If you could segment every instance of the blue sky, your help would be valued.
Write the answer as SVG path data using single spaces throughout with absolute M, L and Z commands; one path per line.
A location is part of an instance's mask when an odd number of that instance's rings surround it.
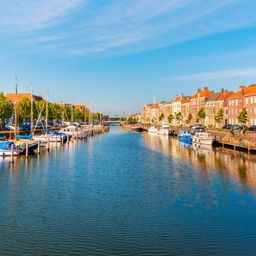
M 139 111 L 144 104 L 152 102 L 154 95 L 158 101 L 171 99 L 177 94 L 183 93 L 188 95 L 193 94 L 196 89 L 207 85 L 211 90 L 218 90 L 222 87 L 235 90 L 238 85 L 256 83 L 256 2 L 244 0 L 203 0 L 85 0 L 0 0 L 0 89 L 5 92 L 14 91 L 15 76 L 18 76 L 19 91 L 29 91 L 32 82 L 34 93 L 44 96 L 49 90 L 50 100 L 89 104 L 92 98 L 93 110 L 115 115 L 129 114 Z

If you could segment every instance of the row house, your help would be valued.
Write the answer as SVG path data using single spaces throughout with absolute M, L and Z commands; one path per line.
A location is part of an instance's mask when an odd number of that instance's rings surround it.
M 141 118 L 142 122 L 146 124 L 150 124 L 150 123 L 158 121 L 159 117 L 159 104 L 148 104 L 144 106 L 141 114 Z
M 209 127 L 222 127 L 223 125 L 228 123 L 228 106 L 227 101 L 228 97 L 232 95 L 234 93 L 231 91 L 224 91 L 224 89 L 223 88 L 220 92 L 214 93 L 207 100 L 205 106 L 206 119 L 205 120 L 205 125 Z M 223 110 L 223 120 L 218 123 L 215 118 L 218 113 L 221 110 Z
M 236 92 L 232 94 L 228 97 L 228 123 L 231 124 L 239 124 L 237 117 L 244 107 L 247 111 L 247 119 L 248 117 L 247 125 L 256 125 L 256 86 L 255 84 L 247 87 L 245 86 L 240 86 L 237 92 Z
M 178 125 L 185 124 L 184 119 L 184 117 L 185 115 L 186 117 L 187 113 L 184 113 L 184 105 L 183 104 L 188 102 L 190 99 L 190 97 L 188 96 L 180 95 L 175 97 L 172 102 L 172 112 L 174 119 L 173 118 L 173 123 L 174 125 Z M 176 114 L 179 114 L 177 113 L 181 113 L 181 119 L 179 122 L 176 118 Z
M 189 124 L 188 119 L 189 121 L 189 114 L 191 113 L 190 108 L 190 97 L 188 97 L 184 99 L 181 105 L 182 122 L 183 125 L 188 124 Z
M 191 98 L 190 101 L 190 108 L 193 119 L 192 118 L 192 123 L 196 123 L 198 118 L 197 116 L 200 109 L 202 108 L 204 109 L 207 100 L 211 95 L 212 97 L 213 92 L 209 91 L 208 87 L 204 87 L 204 89 L 203 90 L 199 89 L 197 91 Z
M 218 111 L 216 106 L 217 100 L 221 93 L 222 92 L 216 92 L 218 93 L 213 93 L 207 100 L 204 108 L 205 110 L 206 116 L 205 121 L 205 125 L 208 127 L 215 127 L 216 125 L 215 117 Z

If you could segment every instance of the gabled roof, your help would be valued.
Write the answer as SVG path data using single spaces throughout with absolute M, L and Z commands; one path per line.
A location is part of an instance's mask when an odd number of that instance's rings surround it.
M 30 100 L 31 98 L 31 93 L 7 93 L 6 96 L 8 100 L 14 103 L 15 103 L 20 100 L 25 98 Z M 33 100 L 37 101 L 42 100 L 43 100 L 43 98 L 39 96 L 33 95 Z
M 225 100 L 226 99 L 233 94 L 233 91 L 224 91 L 223 93 L 222 91 L 217 99 L 217 101 Z
M 199 89 L 197 91 L 191 98 L 193 101 L 193 99 L 204 98 L 210 97 L 213 93 L 210 91 L 209 91 L 208 87 L 204 87 L 204 88 L 203 90 Z
M 246 87 L 247 86 L 240 86 L 238 91 L 236 92 L 235 92 L 228 97 L 228 99 L 233 99 L 238 97 L 239 93 L 241 93 L 245 96 L 256 95 L 256 84 L 251 85 Z
M 243 89 L 244 94 L 245 96 L 254 95 L 255 94 L 256 96 L 256 84 L 252 84 L 254 85 L 251 85 Z
M 216 101 L 220 95 L 222 93 L 220 92 L 216 93 L 214 93 L 207 99 L 207 103 L 208 102 Z

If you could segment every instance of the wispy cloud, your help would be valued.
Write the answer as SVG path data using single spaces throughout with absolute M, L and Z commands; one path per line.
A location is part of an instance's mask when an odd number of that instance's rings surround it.
M 238 78 L 240 77 L 245 78 L 252 77 L 256 77 L 256 68 L 249 68 L 245 69 L 236 69 L 232 70 L 216 71 L 200 73 L 189 74 L 185 75 L 175 76 L 168 79 L 188 80 L 198 80 L 202 81 L 219 80 L 225 79 Z
M 4 0 L 0 2 L 0 8 L 1 12 L 0 19 L 0 27 L 4 30 L 18 31 L 22 32 L 27 31 L 32 31 L 40 29 L 46 28 L 54 24 L 58 23 L 59 19 L 61 20 L 63 17 L 65 15 L 73 9 L 77 7 L 85 1 L 81 0 L 35 0 L 37 1 L 29 0 L 18 0 L 10 1 Z
M 16 0 L 12 1 L 2 0 L 0 4 L 1 15 L 0 20 L 0 30 L 4 33 L 12 33 L 12 36 L 18 35 L 18 42 L 23 46 L 28 46 L 28 50 L 52 51 L 68 55 L 122 54 L 145 51 L 175 44 L 188 40 L 212 34 L 250 26 L 256 24 L 256 17 L 254 13 L 256 2 L 247 0 L 224 0 L 220 1 L 212 0 L 199 1 L 195 0 L 116 0 L 103 1 L 83 0 Z

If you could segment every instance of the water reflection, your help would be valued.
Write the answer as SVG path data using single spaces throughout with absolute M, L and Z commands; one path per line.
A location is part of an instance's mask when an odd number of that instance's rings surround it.
M 160 152 L 167 156 L 171 156 L 174 158 L 181 160 L 186 161 L 193 166 L 198 169 L 212 171 L 217 171 L 223 175 L 225 175 L 238 181 L 243 185 L 250 187 L 252 189 L 256 189 L 256 156 L 221 148 L 216 148 L 209 145 L 199 145 L 201 146 L 191 145 L 180 142 L 175 138 L 168 138 L 163 136 L 151 135 L 147 133 L 143 133 L 143 141 L 144 145 L 152 150 Z

